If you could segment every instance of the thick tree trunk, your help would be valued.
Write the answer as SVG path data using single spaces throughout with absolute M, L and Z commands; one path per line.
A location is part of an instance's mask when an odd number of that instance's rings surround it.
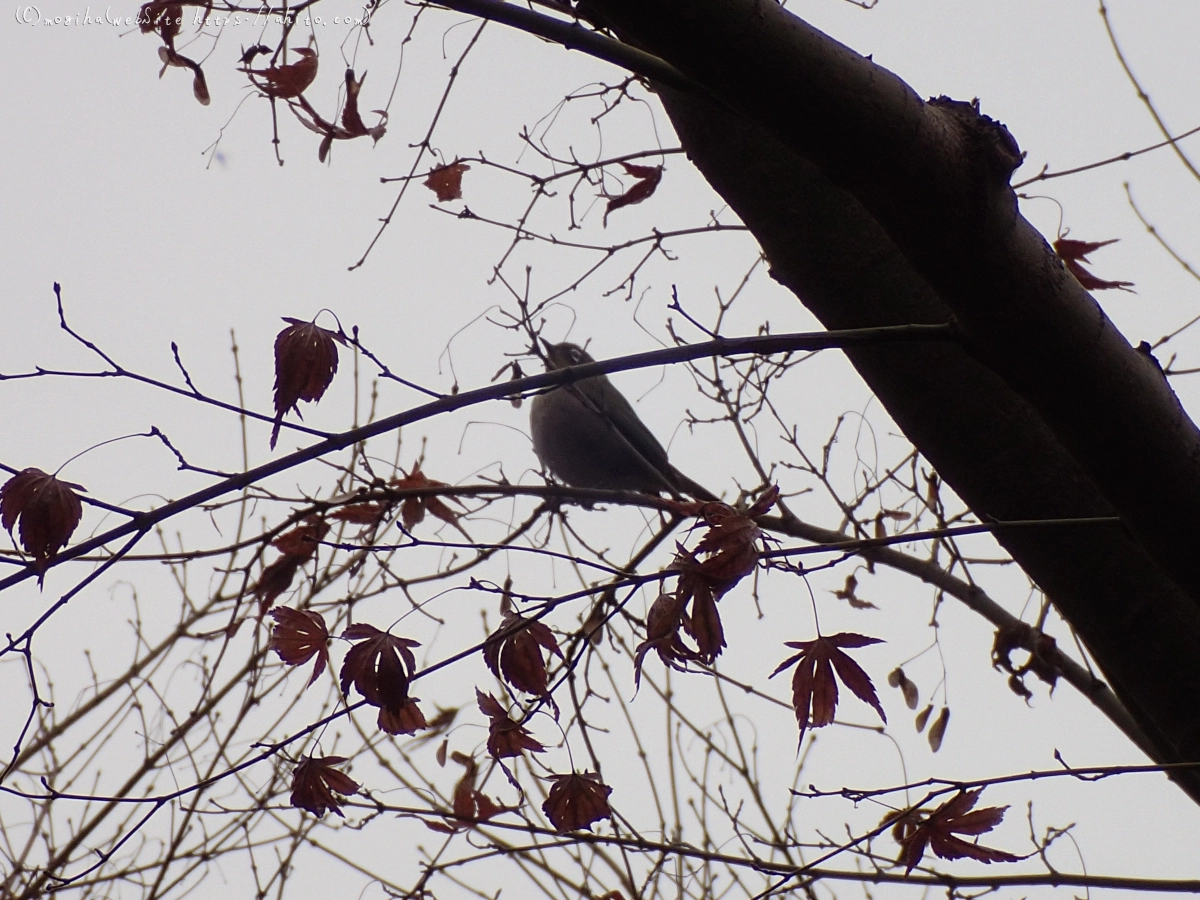
M 664 59 L 703 86 L 710 99 L 663 91 L 664 101 L 690 157 L 757 236 L 776 275 L 830 328 L 957 320 L 966 336 L 963 346 L 895 346 L 849 353 L 850 358 L 909 438 L 975 512 L 1002 520 L 1120 515 L 1123 525 L 1003 531 L 997 536 L 1079 633 L 1165 762 L 1200 761 L 1200 567 L 1195 520 L 1200 513 L 1200 436 L 1152 360 L 1134 351 L 1019 213 L 1007 179 L 1018 157 L 1008 133 L 964 104 L 923 103 L 901 80 L 764 0 L 594 0 L 591 5 L 628 39 Z M 1176 780 L 1200 802 L 1200 772 L 1183 770 Z

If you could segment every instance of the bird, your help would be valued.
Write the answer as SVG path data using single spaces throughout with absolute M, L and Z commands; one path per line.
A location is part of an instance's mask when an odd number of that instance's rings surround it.
M 715 501 L 717 497 L 670 465 L 667 453 L 627 400 L 605 375 L 598 375 L 554 388 L 535 397 L 531 403 L 530 420 L 533 448 L 544 468 L 565 485 L 584 488 L 635 491 L 651 494 L 687 495 L 699 500 Z M 552 344 L 543 340 L 548 371 L 595 362 L 581 346 L 567 342 Z

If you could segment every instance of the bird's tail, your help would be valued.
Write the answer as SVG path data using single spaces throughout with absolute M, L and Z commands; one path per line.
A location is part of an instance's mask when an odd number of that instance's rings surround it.
M 681 492 L 698 500 L 711 502 L 720 499 L 702 486 L 682 473 L 672 465 L 669 473 L 672 484 Z

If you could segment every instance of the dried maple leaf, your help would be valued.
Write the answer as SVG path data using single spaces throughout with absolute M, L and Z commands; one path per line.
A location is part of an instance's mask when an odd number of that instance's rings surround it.
M 948 800 L 931 813 L 922 818 L 921 811 L 912 811 L 899 817 L 892 829 L 893 836 L 902 849 L 898 863 L 906 866 L 906 875 L 922 860 L 927 845 L 941 859 L 970 858 L 984 863 L 1020 861 L 1020 857 L 961 839 L 956 834 L 979 835 L 990 831 L 1001 822 L 1008 807 L 992 807 L 971 811 L 982 791 L 982 787 L 973 791 L 963 791 Z
M 298 97 L 315 79 L 318 68 L 318 57 L 316 51 L 310 48 L 295 48 L 294 52 L 301 58 L 296 62 L 279 66 L 270 66 L 267 70 L 243 69 L 248 75 L 260 77 L 266 81 L 251 80 L 262 92 L 273 98 L 286 99 Z
M 345 74 L 346 98 L 341 118 L 342 127 L 348 136 L 355 137 L 370 135 L 376 144 L 386 133 L 387 112 L 383 110 L 373 111 L 380 116 L 380 122 L 372 128 L 366 128 L 358 109 L 358 97 L 366 77 L 366 72 L 356 80 L 353 69 L 348 68 Z
M 404 500 L 401 506 L 401 520 L 405 529 L 410 530 L 424 519 L 426 512 L 453 526 L 469 540 L 471 540 L 459 521 L 460 514 L 449 508 L 439 496 L 432 495 L 409 497 Z M 448 487 L 447 483 L 431 479 L 421 471 L 420 462 L 416 462 L 411 473 L 401 478 L 392 480 L 391 485 L 400 490 Z
M 1107 281 L 1096 277 L 1083 267 L 1083 263 L 1090 263 L 1087 259 L 1087 255 L 1100 248 L 1116 242 L 1118 239 L 1096 242 L 1081 241 L 1059 237 L 1053 245 L 1055 251 L 1068 270 L 1086 290 L 1117 289 L 1129 291 L 1133 286 L 1133 282 L 1119 281 Z
M 652 604 L 647 616 L 646 626 L 647 638 L 637 646 L 635 653 L 635 686 L 640 686 L 640 674 L 645 656 L 651 649 L 655 650 L 664 664 L 679 671 L 686 671 L 686 662 L 698 659 L 698 654 L 686 646 L 679 636 L 679 629 L 682 625 L 685 600 L 675 592 L 663 592 Z
M 346 797 L 359 791 L 359 784 L 334 767 L 347 761 L 345 757 L 314 757 L 304 756 L 294 770 L 290 802 L 293 807 L 306 810 L 318 816 L 331 811 L 344 818 L 340 807 L 342 802 L 335 797 L 333 791 Z
M 180 33 L 182 25 L 182 6 L 178 3 L 156 0 L 144 4 L 140 7 L 137 20 L 141 33 L 146 34 L 152 32 L 159 34 L 167 45 L 173 47 L 173 39 Z
M 271 634 L 270 647 L 286 665 L 297 666 L 302 665 L 315 657 L 316 661 L 308 686 L 314 683 L 329 663 L 328 641 L 329 634 L 322 616 L 314 611 L 281 607 L 270 611 L 275 623 Z
M 477 688 L 476 692 L 479 709 L 490 719 L 487 747 L 489 754 L 494 758 L 499 759 L 517 757 L 525 750 L 533 752 L 542 752 L 546 749 L 518 722 L 512 719 L 499 701 L 491 693 L 485 694 Z
M 287 556 L 294 557 L 302 562 L 311 559 L 320 543 L 328 533 L 329 527 L 319 516 L 309 516 L 298 526 L 276 537 L 271 544 Z
M 416 666 L 411 648 L 419 646 L 419 642 L 392 635 L 365 623 L 350 625 L 341 636 L 352 641 L 360 641 L 346 654 L 340 674 L 340 683 L 343 694 L 348 696 L 351 683 L 370 705 L 383 708 L 398 716 L 408 700 L 408 686 Z
M 589 829 L 594 822 L 612 815 L 608 800 L 612 788 L 604 784 L 596 773 L 574 773 L 565 775 L 553 775 L 548 777 L 554 782 L 542 807 L 547 817 L 557 832 L 562 833 L 579 829 Z
M 663 172 L 663 166 L 642 166 L 621 162 L 622 166 L 629 175 L 636 179 L 629 189 L 617 196 L 607 196 L 607 204 L 602 223 L 606 226 L 608 215 L 613 211 L 623 207 L 640 203 L 652 196 L 661 180 Z
M 434 191 L 438 202 L 444 202 L 462 198 L 461 184 L 463 173 L 469 170 L 470 165 L 457 161 L 431 170 L 423 185 Z
M 677 544 L 678 553 L 670 568 L 680 573 L 675 591 L 681 624 L 696 643 L 697 649 L 694 654 L 680 653 L 681 644 L 667 633 L 674 627 L 669 618 L 670 607 L 663 603 L 653 637 L 648 637 L 668 665 L 672 665 L 672 656 L 680 661 L 689 657 L 710 665 L 726 645 L 723 629 L 716 602 L 757 566 L 760 553 L 758 543 L 763 533 L 754 520 L 773 505 L 778 496 L 778 487 L 771 487 L 748 511 L 740 512 L 721 502 L 703 502 L 695 512 L 709 527 L 697 545 L 694 553 Z M 685 612 L 684 608 L 689 602 L 690 610 Z
M 456 783 L 452 799 L 453 816 L 446 816 L 446 823 L 425 821 L 428 828 L 442 833 L 453 834 L 489 819 L 498 813 L 507 809 L 489 798 L 481 792 L 475 789 L 475 780 L 477 773 L 477 765 L 472 757 L 456 751 L 450 756 L 454 761 L 464 766 L 465 772 Z
M 60 549 L 66 545 L 82 518 L 82 504 L 76 492 L 85 490 L 79 485 L 63 481 L 34 467 L 30 467 L 11 477 L 0 489 L 0 523 L 11 534 L 19 519 L 19 540 L 24 551 L 33 557 L 41 585 L 46 570 Z
M 387 512 L 388 506 L 382 503 L 357 503 L 347 505 L 328 514 L 330 518 L 355 524 L 374 525 L 380 524 Z
M 283 555 L 264 568 L 258 580 L 250 590 L 251 594 L 259 599 L 260 608 L 259 613 L 260 617 L 268 611 L 279 596 L 290 588 L 296 574 L 304 561 L 293 556 Z
M 1049 685 L 1052 692 L 1062 671 L 1062 658 L 1054 638 L 1026 623 L 1018 621 L 1011 626 L 997 629 L 992 650 L 993 665 L 1010 673 L 1010 689 L 1028 701 L 1033 694 L 1024 684 L 1024 675 L 1030 672 Z M 1010 657 L 1011 651 L 1025 648 L 1030 654 L 1029 659 L 1019 667 L 1014 666 Z
M 563 655 L 553 634 L 547 626 L 539 621 L 526 619 L 516 614 L 505 615 L 499 627 L 488 640 L 483 649 L 485 660 L 493 673 L 517 690 L 543 697 L 548 695 L 548 675 L 542 647 L 562 659 Z
M 381 706 L 377 719 L 377 725 L 381 731 L 393 735 L 413 735 L 419 730 L 426 728 L 428 724 L 423 713 L 418 706 L 419 698 L 410 697 L 396 710 Z
M 869 675 L 840 648 L 856 648 L 882 642 L 882 640 L 852 633 L 841 633 L 802 642 L 786 642 L 786 646 L 800 650 L 800 652 L 781 663 L 770 677 L 797 663 L 792 683 L 793 691 L 793 704 L 799 727 L 799 739 L 801 743 L 808 727 L 822 727 L 833 723 L 838 697 L 838 689 L 834 672 L 855 695 L 873 707 L 886 724 L 886 718 Z
M 719 594 L 713 580 L 708 576 L 703 564 L 680 544 L 677 555 L 670 567 L 680 573 L 675 592 L 681 611 L 690 600 L 690 613 L 681 614 L 681 624 L 696 643 L 697 650 L 693 657 L 702 663 L 711 664 L 726 645 L 721 621 L 716 604 Z
M 342 336 L 311 323 L 284 316 L 284 321 L 291 324 L 277 335 L 275 343 L 275 367 L 274 404 L 276 414 L 270 442 L 271 449 L 275 447 L 282 420 L 287 411 L 294 410 L 299 414 L 297 403 L 302 400 L 308 402 L 319 400 L 331 383 L 338 367 L 337 343 L 343 341 Z
M 329 530 L 329 526 L 317 516 L 310 516 L 300 525 L 279 536 L 271 544 L 281 551 L 281 556 L 265 567 L 259 579 L 249 591 L 260 600 L 259 616 L 264 615 L 278 597 L 289 589 L 300 567 L 315 554 L 317 547 Z
M 858 584 L 856 576 L 852 573 L 847 576 L 843 589 L 833 591 L 837 598 L 846 600 L 853 609 L 877 609 L 878 607 L 869 601 L 863 600 L 856 595 L 856 591 Z

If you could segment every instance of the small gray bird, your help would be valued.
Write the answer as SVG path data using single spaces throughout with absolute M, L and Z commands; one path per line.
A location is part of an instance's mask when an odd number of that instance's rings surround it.
M 700 500 L 717 500 L 715 496 L 670 465 L 666 451 L 634 411 L 629 402 L 603 374 L 550 390 L 533 398 L 530 415 L 533 448 L 544 467 L 560 481 L 575 487 L 616 490 L 630 490 L 653 494 L 689 495 Z M 543 341 L 550 371 L 595 361 L 581 347 L 570 343 L 549 344 Z

